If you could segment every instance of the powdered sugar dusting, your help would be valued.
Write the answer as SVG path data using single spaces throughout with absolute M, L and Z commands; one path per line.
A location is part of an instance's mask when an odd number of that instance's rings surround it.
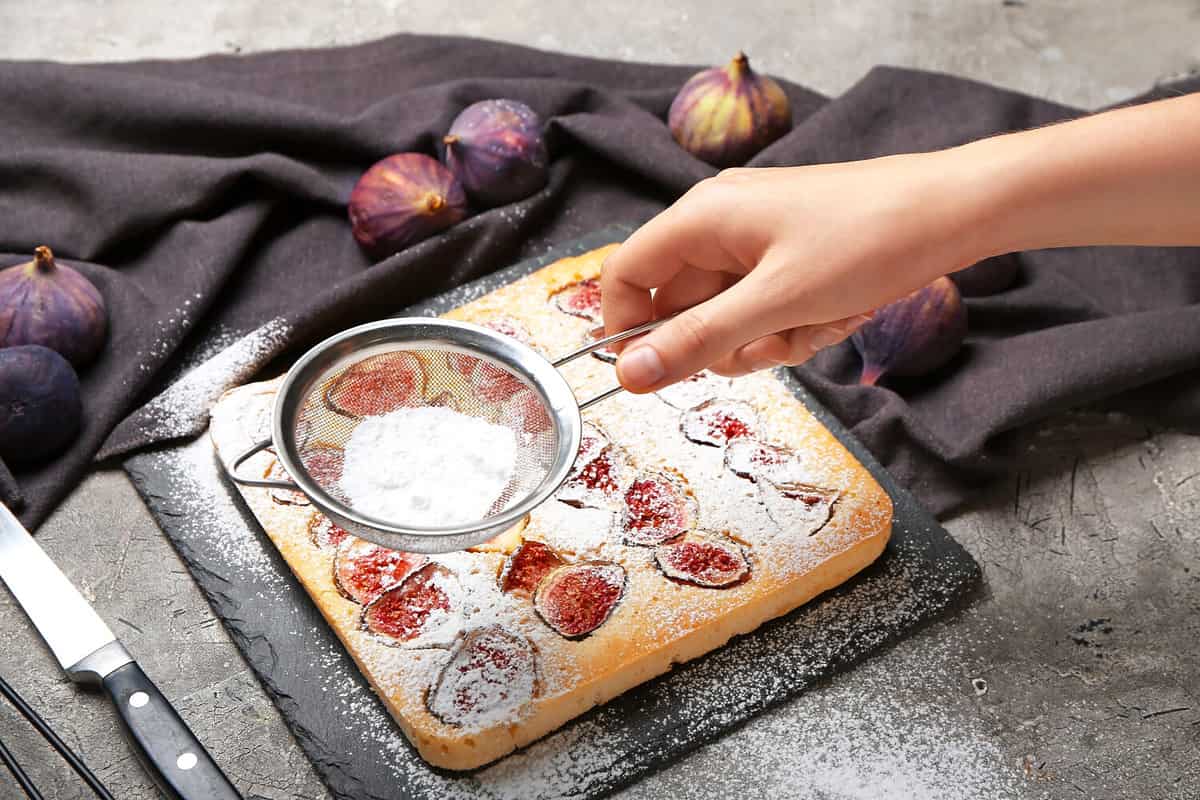
M 431 527 L 467 523 L 484 519 L 511 479 L 517 463 L 517 440 L 512 429 L 443 407 L 406 407 L 378 416 L 368 417 L 356 426 L 346 446 L 341 488 L 357 511 L 396 524 L 414 527 Z
M 642 773 L 645 764 L 685 751 L 697 741 L 808 685 L 815 677 L 929 613 L 952 588 L 917 590 L 905 565 L 906 554 L 897 553 L 850 593 L 860 601 L 848 607 L 837 597 L 693 662 L 672 678 L 633 689 L 629 702 L 617 701 L 474 777 L 454 778 L 428 770 L 354 680 L 329 689 L 335 706 L 369 718 L 367 743 L 390 755 L 396 777 L 407 793 L 420 797 L 559 798 L 565 786 L 584 795 Z M 723 447 L 702 447 L 687 441 L 679 427 L 681 410 L 656 397 L 624 396 L 597 408 L 596 417 L 641 471 L 684 472 L 686 485 L 698 502 L 697 527 L 735 535 L 751 557 L 754 580 L 787 581 L 848 545 L 852 539 L 836 527 L 815 537 L 776 539 L 782 533 L 759 501 L 757 484 L 725 467 Z M 669 584 L 654 565 L 652 548 L 624 546 L 612 525 L 615 509 L 577 508 L 550 501 L 535 513 L 525 534 L 554 546 L 571 561 L 596 560 L 619 562 L 628 572 L 630 597 L 660 592 L 668 599 L 657 606 L 618 604 L 610 623 L 622 634 L 668 641 L 682 629 L 706 623 L 738 602 L 740 587 L 718 590 Z M 496 553 L 438 555 L 435 560 L 453 572 L 463 587 L 464 628 L 468 633 L 495 627 L 529 640 L 538 657 L 538 697 L 551 698 L 572 690 L 582 678 L 573 658 L 561 657 L 562 639 L 537 618 L 528 600 L 502 594 L 495 583 L 505 557 Z M 821 457 L 830 451 L 824 440 L 811 441 L 786 422 L 797 407 L 789 392 L 767 376 L 757 376 L 733 385 L 715 378 L 697 401 L 729 394 L 751 404 L 764 421 L 763 437 L 812 456 L 799 465 L 803 482 L 842 489 L 859 480 L 855 466 Z M 414 650 L 362 645 L 364 633 L 339 628 L 383 693 L 406 704 L 399 710 L 406 718 L 414 710 L 405 698 L 421 698 L 458 650 Z M 612 384 L 611 367 L 591 358 L 575 364 L 570 379 L 583 395 Z M 540 341 L 572 341 L 587 321 L 560 313 L 562 319 L 536 329 Z M 478 720 L 459 720 L 462 730 L 489 730 L 500 724 L 518 722 L 533 703 Z M 578 645 L 604 647 L 606 626 Z M 303 509 L 276 507 L 272 514 L 296 516 Z M 485 680 L 477 695 L 495 700 Z M 636 624 L 622 622 L 633 607 L 638 613 Z M 649 706 L 659 710 L 659 717 L 639 711 Z M 252 508 L 261 508 L 247 492 Z
M 285 343 L 291 327 L 283 319 L 274 319 L 233 342 L 218 353 L 184 375 L 168 389 L 153 399 L 138 413 L 140 424 L 146 436 L 158 441 L 200 433 L 207 422 L 210 409 L 223 392 L 245 381 L 261 368 Z

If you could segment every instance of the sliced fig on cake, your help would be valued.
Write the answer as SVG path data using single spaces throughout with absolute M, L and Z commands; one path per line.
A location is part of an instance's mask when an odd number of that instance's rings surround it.
M 361 622 L 363 629 L 369 631 L 385 644 L 398 647 L 413 648 L 447 647 L 456 640 L 462 628 L 462 591 L 457 579 L 449 569 L 435 562 L 427 564 L 408 575 L 404 580 L 381 594 L 364 609 Z
M 625 569 L 618 564 L 607 562 L 587 562 L 558 567 L 545 576 L 537 586 L 534 596 L 534 608 L 547 625 L 564 638 L 579 639 L 592 633 L 608 620 L 624 595 L 626 580 Z
M 621 535 L 628 545 L 655 546 L 675 538 L 695 527 L 698 514 L 696 502 L 682 481 L 675 476 L 659 472 L 650 472 L 639 475 L 625 491 L 623 497 L 624 505 L 620 519 Z
M 602 322 L 601 311 L 601 289 L 598 279 L 588 278 L 576 282 L 563 287 L 552 294 L 551 298 L 556 308 L 564 313 L 587 320 L 593 323 L 598 323 Z
M 270 488 L 268 492 L 271 499 L 275 504 L 294 506 L 307 506 L 311 504 L 308 498 L 300 491 L 278 488 Z M 264 479 L 279 481 L 292 481 L 291 476 L 278 460 L 274 456 L 263 474 Z M 267 450 L 273 454 L 272 450 Z
M 424 366 L 414 354 L 406 351 L 398 351 L 369 357 L 347 368 L 326 387 L 324 397 L 327 408 L 352 419 L 384 414 L 406 406 L 415 405 L 424 395 L 427 379 Z
M 309 475 L 319 486 L 327 490 L 334 488 L 339 484 L 344 466 L 344 451 L 340 448 L 324 446 L 312 446 L 303 449 L 300 453 L 301 461 Z
M 622 484 L 628 479 L 624 477 L 631 469 L 623 450 L 615 445 L 606 446 L 591 459 L 582 464 L 577 463 L 575 468 L 556 493 L 556 498 L 565 504 L 578 508 L 611 509 L 620 502 Z
M 469 376 L 472 390 L 479 398 L 495 404 L 503 404 L 520 392 L 528 390 L 528 386 L 506 369 L 489 361 L 479 360 Z
M 499 581 L 501 592 L 527 597 L 532 596 L 540 583 L 548 574 L 565 563 L 562 557 L 550 546 L 538 540 L 527 539 L 521 545 L 508 559 L 501 573 Z
M 482 323 L 486 327 L 527 345 L 532 345 L 532 337 L 526 328 L 514 318 L 503 316 L 488 320 Z
M 390 588 L 399 584 L 415 570 L 424 565 L 427 560 L 427 556 L 389 549 L 352 536 L 346 538 L 337 546 L 333 566 L 334 583 L 339 592 L 347 599 L 362 605 L 369 604 Z
M 502 420 L 506 420 L 517 432 L 533 435 L 545 433 L 552 429 L 553 423 L 541 398 L 533 389 L 526 387 L 522 384 L 520 388 L 504 401 L 501 414 Z
M 769 481 L 758 481 L 759 493 L 768 515 L 784 534 L 795 537 L 805 537 L 815 535 L 829 522 L 840 493 L 836 490 L 799 483 L 777 485 Z
M 600 349 L 592 351 L 591 355 L 595 358 L 606 363 L 614 364 L 618 360 L 619 354 L 610 347 L 605 347 Z M 605 337 L 605 330 L 603 326 L 597 326 L 592 328 L 587 332 L 584 342 L 581 343 L 581 347 L 591 344 Z
M 513 721 L 522 709 L 533 700 L 538 685 L 535 654 L 529 639 L 495 625 L 469 631 L 452 653 L 426 696 L 426 704 L 431 714 L 446 724 L 458 727 L 482 728 Z
M 741 546 L 727 537 L 709 533 L 690 533 L 678 539 L 654 548 L 654 558 L 659 568 L 668 578 L 706 588 L 727 588 L 745 581 L 750 575 L 750 565 Z
M 720 447 L 734 440 L 752 436 L 757 427 L 757 414 L 751 405 L 743 401 L 717 398 L 705 401 L 682 413 L 680 428 L 687 439 L 698 444 Z
M 750 437 L 730 441 L 726 448 L 724 459 L 725 467 L 740 477 L 752 481 L 762 479 L 778 485 L 801 483 L 805 473 L 803 460 L 799 454 L 786 448 L 760 441 Z
M 340 544 L 351 536 L 347 531 L 334 523 L 322 514 L 314 513 L 311 517 L 307 526 L 310 542 L 320 550 L 336 550 Z
M 529 346 L 533 346 L 530 334 L 518 321 L 509 317 L 500 317 L 482 322 L 482 326 L 493 330 Z M 472 355 L 462 354 L 455 352 L 447 352 L 447 359 L 451 367 L 464 376 L 470 378 L 475 367 L 480 363 L 480 359 Z
M 694 407 L 707 400 L 722 396 L 730 388 L 730 379 L 707 370 L 703 370 L 670 386 L 662 388 L 655 393 L 657 397 L 669 405 L 680 410 L 686 410 Z

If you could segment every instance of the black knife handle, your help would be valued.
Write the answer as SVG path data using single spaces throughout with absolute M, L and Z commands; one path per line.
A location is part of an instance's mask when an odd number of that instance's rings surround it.
M 147 771 L 170 800 L 243 800 L 240 795 L 176 711 L 135 662 L 131 662 L 110 673 L 101 683 L 116 706 L 127 734 Z

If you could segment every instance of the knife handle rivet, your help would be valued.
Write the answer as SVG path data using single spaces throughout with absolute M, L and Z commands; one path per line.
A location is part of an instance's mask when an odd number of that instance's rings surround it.
M 130 695 L 129 700 L 130 705 L 135 708 L 141 708 L 148 704 L 150 698 L 147 693 L 138 691 Z
M 191 752 L 185 752 L 177 758 L 177 766 L 184 771 L 192 769 L 198 762 L 197 756 Z

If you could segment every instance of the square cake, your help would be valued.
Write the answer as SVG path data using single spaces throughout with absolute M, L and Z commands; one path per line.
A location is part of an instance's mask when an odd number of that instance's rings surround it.
M 250 509 L 421 756 L 432 765 L 458 771 L 482 766 L 549 733 L 589 709 L 796 608 L 861 571 L 882 553 L 891 529 L 891 500 L 860 463 L 812 416 L 781 381 L 766 372 L 731 380 L 705 372 L 653 395 L 620 394 L 584 412 L 584 438 L 572 473 L 556 495 L 503 535 L 469 551 L 430 556 L 388 550 L 350 535 L 316 512 L 303 495 L 285 490 L 238 487 Z M 560 261 L 448 313 L 449 318 L 490 326 L 552 356 L 574 350 L 600 325 L 598 271 L 611 246 Z M 267 435 L 277 381 L 246 385 L 226 393 L 212 409 L 211 436 L 224 463 Z M 610 354 L 598 353 L 563 368 L 580 399 L 610 388 L 615 380 Z M 242 469 L 279 476 L 282 468 L 264 451 Z

